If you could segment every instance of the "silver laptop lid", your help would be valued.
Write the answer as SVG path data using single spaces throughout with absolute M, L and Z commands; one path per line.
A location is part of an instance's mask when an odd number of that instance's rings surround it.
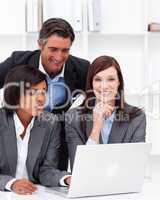
M 112 144 L 90 145 L 81 145 L 77 146 L 76 156 L 73 168 L 72 178 L 70 187 L 68 197 L 76 197 L 91 196 L 113 194 L 134 192 L 140 192 L 144 181 L 145 169 L 147 162 L 149 153 L 151 148 L 151 144 L 143 143 L 124 143 L 122 144 Z

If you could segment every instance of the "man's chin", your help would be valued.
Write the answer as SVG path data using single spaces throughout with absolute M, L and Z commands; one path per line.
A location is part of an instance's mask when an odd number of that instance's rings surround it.
M 51 76 L 55 76 L 59 74 L 59 72 L 60 74 L 63 68 L 63 65 L 59 66 L 52 65 L 54 66 L 51 67 L 50 74 Z
M 60 74 L 61 71 L 53 71 L 50 75 L 50 77 L 54 77 L 53 78 L 59 74 Z

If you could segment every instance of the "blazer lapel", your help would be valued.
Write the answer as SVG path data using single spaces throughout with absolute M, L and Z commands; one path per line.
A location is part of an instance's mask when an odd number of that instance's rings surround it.
M 75 90 L 76 88 L 77 90 L 77 86 L 76 73 L 74 69 L 74 67 L 71 61 L 69 60 L 71 59 L 68 59 L 65 64 L 64 78 L 65 80 L 66 85 L 68 86 L 71 92 Z
M 33 170 L 37 159 L 41 150 L 41 147 L 43 143 L 45 134 L 45 127 L 43 127 L 38 119 L 39 118 L 36 118 L 32 129 L 30 135 L 30 137 L 28 147 L 28 152 L 26 164 L 28 172 L 29 177 L 33 176 L 32 175 Z
M 122 143 L 127 129 L 128 127 L 128 123 L 126 122 L 122 122 L 122 123 L 118 121 L 114 121 L 112 126 L 111 131 L 109 138 L 108 143 Z
M 12 116 L 9 116 L 8 118 L 8 122 L 9 123 L 5 124 L 4 129 L 2 132 L 5 134 L 3 134 L 4 138 L 4 146 L 6 153 L 7 158 L 11 172 L 12 175 L 14 176 L 16 172 L 17 160 L 17 142 L 15 130 L 14 121 Z
M 74 110 L 74 112 L 70 112 L 74 115 L 70 117 L 74 117 L 72 118 L 76 119 L 76 116 L 80 116 L 79 121 L 78 119 L 78 123 L 75 123 L 78 125 L 75 127 L 80 138 L 84 145 L 86 142 L 86 138 L 87 140 L 86 135 L 84 132 L 86 131 L 83 131 L 81 126 L 82 124 L 81 123 L 82 121 L 81 116 L 82 112 L 77 110 Z
M 93 118 L 92 120 L 93 114 L 91 113 L 89 113 L 86 118 L 86 134 L 87 140 L 89 138 L 93 125 Z

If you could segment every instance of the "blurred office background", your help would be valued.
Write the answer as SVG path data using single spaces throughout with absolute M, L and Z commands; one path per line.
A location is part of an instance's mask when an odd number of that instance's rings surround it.
M 1 46 L 0 51 L 0 62 L 9 56 L 15 50 L 33 50 L 38 48 L 37 43 L 38 31 L 43 21 L 51 17 L 61 17 L 69 21 L 73 27 L 76 33 L 76 39 L 71 49 L 71 53 L 76 56 L 79 56 L 91 60 L 101 55 L 111 55 L 117 59 L 121 66 L 124 77 L 126 98 L 127 102 L 144 108 L 147 116 L 147 141 L 153 143 L 152 152 L 154 154 L 160 154 L 160 32 L 157 30 L 148 31 L 148 26 L 153 23 L 160 23 L 160 0 L 57 0 L 0 0 L 0 42 Z

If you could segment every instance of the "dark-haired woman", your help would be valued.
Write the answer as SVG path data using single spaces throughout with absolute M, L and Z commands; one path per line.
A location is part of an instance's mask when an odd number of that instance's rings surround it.
M 41 184 L 45 186 L 55 186 L 69 184 L 68 179 L 68 173 L 64 171 L 62 172 L 57 169 L 59 159 L 60 137 L 60 126 L 55 116 L 45 112 L 43 112 L 46 96 L 45 96 L 47 85 L 46 76 L 36 68 L 25 65 L 17 66 L 10 70 L 5 80 L 4 95 L 4 107 L 0 109 L 0 190 L 4 191 L 5 190 L 13 191 L 18 194 L 31 194 L 36 191 L 37 188 L 35 184 Z
M 120 67 L 118 63 L 113 57 L 107 56 L 100 56 L 94 60 L 89 69 L 88 73 L 86 89 L 86 98 L 83 107 L 76 108 L 71 110 L 66 113 L 66 139 L 68 146 L 70 161 L 72 170 L 77 145 L 88 144 L 96 144 L 103 143 L 101 144 L 114 143 L 120 143 L 141 142 L 145 142 L 146 128 L 146 118 L 144 112 L 140 109 L 136 107 L 130 105 L 125 102 L 124 95 L 124 85 L 123 78 Z

